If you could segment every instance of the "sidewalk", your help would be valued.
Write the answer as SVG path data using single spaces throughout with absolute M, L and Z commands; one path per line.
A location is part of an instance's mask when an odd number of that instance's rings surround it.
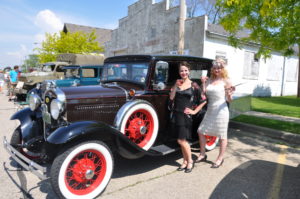
M 263 117 L 264 118 L 277 120 L 289 122 L 298 123 L 300 124 L 300 118 L 291 117 L 278 115 L 266 113 L 253 111 L 249 111 L 245 113 L 242 114 L 246 115 L 259 117 Z
M 260 135 L 266 136 L 277 139 L 280 139 L 289 143 L 293 144 L 300 145 L 300 135 L 298 134 L 291 133 L 274 129 L 263 127 L 245 123 L 233 121 L 230 121 L 229 126 L 230 128 L 241 129 L 239 130 L 244 130 Z M 245 113 L 242 114 L 246 115 L 259 117 L 276 120 L 289 122 L 298 123 L 300 124 L 300 118 L 289 117 L 285 116 L 271 114 L 267 113 L 253 111 L 249 111 Z

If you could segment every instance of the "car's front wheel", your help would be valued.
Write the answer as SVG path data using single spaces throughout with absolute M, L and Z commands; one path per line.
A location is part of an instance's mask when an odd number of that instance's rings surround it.
M 52 165 L 51 170 L 51 183 L 54 190 L 61 198 L 71 198 L 73 199 L 78 198 L 85 199 L 94 198 L 101 194 L 106 187 L 110 180 L 113 170 L 113 158 L 112 154 L 110 150 L 105 143 L 98 141 L 87 141 L 71 147 L 59 154 L 55 159 Z

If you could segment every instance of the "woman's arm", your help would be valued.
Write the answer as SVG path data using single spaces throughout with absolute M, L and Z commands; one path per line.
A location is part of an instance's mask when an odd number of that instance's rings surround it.
M 176 84 L 171 88 L 170 97 L 169 95 L 170 100 L 173 100 L 175 98 L 176 92 L 176 88 L 177 88 Z
M 196 114 L 204 107 L 207 102 L 208 101 L 205 101 L 203 102 L 199 105 L 193 110 L 189 108 L 185 108 L 184 113 L 187 114 L 195 115 Z
M 227 102 L 230 102 L 228 103 L 232 102 L 232 99 L 233 89 L 231 81 L 228 79 L 226 80 L 225 81 L 225 94 Z
M 177 86 L 178 87 L 182 85 L 182 80 L 181 79 L 177 79 L 175 84 L 174 85 L 171 89 L 170 96 L 169 95 L 170 100 L 173 100 L 175 98 Z
M 206 93 L 206 89 L 208 81 L 208 77 L 201 77 L 201 84 L 202 82 L 201 86 L 202 92 Z

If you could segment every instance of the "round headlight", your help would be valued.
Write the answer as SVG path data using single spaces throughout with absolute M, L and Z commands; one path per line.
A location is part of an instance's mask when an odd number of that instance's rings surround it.
M 31 94 L 29 97 L 29 106 L 32 111 L 36 110 L 40 105 L 41 104 L 41 100 L 39 96 L 35 94 Z
M 62 114 L 63 108 L 63 103 L 60 101 L 56 99 L 52 100 L 52 101 L 50 105 L 50 109 L 51 115 L 55 120 L 58 119 L 58 118 L 60 114 L 61 112 Z

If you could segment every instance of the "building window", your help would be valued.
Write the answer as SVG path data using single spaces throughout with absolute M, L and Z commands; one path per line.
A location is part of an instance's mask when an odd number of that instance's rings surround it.
M 226 57 L 227 57 L 226 54 L 226 52 L 222 51 L 216 51 L 216 56 L 215 57 L 216 61 L 218 59 L 223 59 L 226 63 L 227 65 L 228 63 L 228 61 Z
M 259 71 L 259 60 L 256 54 L 257 53 L 246 51 L 245 50 L 244 59 L 243 76 L 243 78 L 248 79 L 258 79 Z
M 148 38 L 149 40 L 157 38 L 156 37 L 156 28 L 154 27 L 150 27 L 148 30 Z
M 295 60 L 288 58 L 286 58 L 285 69 L 286 67 L 286 81 L 289 82 L 295 82 L 297 81 L 298 73 L 298 61 L 296 58 Z
M 267 80 L 272 81 L 279 81 L 281 78 L 282 74 L 283 58 L 284 57 L 278 56 L 273 56 L 269 59 L 268 60 L 268 67 L 267 76 Z

